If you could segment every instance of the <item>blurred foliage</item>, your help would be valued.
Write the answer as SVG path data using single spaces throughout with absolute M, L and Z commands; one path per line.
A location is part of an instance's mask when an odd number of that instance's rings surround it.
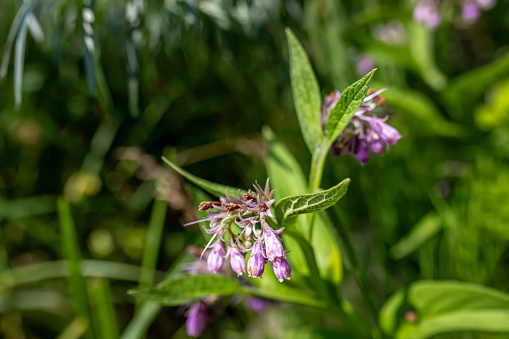
M 290 27 L 303 44 L 315 70 L 322 97 L 335 89 L 341 90 L 361 76 L 355 67 L 362 54 L 370 57 L 378 69 L 372 86 L 389 88 L 384 94 L 395 125 L 404 137 L 384 158 L 375 157 L 363 168 L 351 157 L 329 158 L 322 187 L 330 187 L 346 176 L 351 178 L 350 190 L 336 209 L 338 220 L 353 233 L 354 244 L 360 255 L 359 269 L 367 276 L 377 310 L 394 292 L 420 279 L 454 279 L 509 291 L 507 254 L 509 210 L 505 205 L 509 190 L 509 113 L 508 102 L 509 60 L 507 40 L 509 3 L 501 1 L 468 28 L 448 15 L 435 33 L 412 21 L 412 1 L 385 0 L 339 1 L 259 0 L 87 1 L 1 1 L 0 5 L 0 43 L 5 71 L 0 90 L 0 334 L 6 338 L 115 338 L 120 333 L 135 339 L 148 328 L 147 338 L 185 337 L 183 309 L 136 303 L 126 290 L 163 279 L 162 271 L 176 272 L 189 257 L 182 253 L 188 244 L 205 245 L 197 226 L 186 230 L 181 225 L 198 217 L 189 188 L 159 160 L 162 153 L 201 178 L 247 189 L 255 179 L 264 182 L 266 146 L 260 131 L 269 124 L 307 174 L 310 157 L 300 133 L 292 101 L 284 27 Z M 307 309 L 279 304 L 255 320 L 251 312 L 230 305 L 205 333 L 206 337 L 251 335 L 281 336 L 303 333 L 310 337 L 339 335 L 337 322 Z M 346 272 L 341 289 L 351 307 L 362 309 L 362 296 Z M 157 203 L 168 201 L 166 219 Z

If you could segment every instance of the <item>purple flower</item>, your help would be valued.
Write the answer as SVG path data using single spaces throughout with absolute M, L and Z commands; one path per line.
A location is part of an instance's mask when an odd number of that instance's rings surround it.
M 275 275 L 277 279 L 281 282 L 285 279 L 289 280 L 291 276 L 291 268 L 288 262 L 283 258 L 276 258 L 278 259 L 273 262 L 273 270 Z
M 245 303 L 246 308 L 259 314 L 263 313 L 267 307 L 269 305 L 273 303 L 273 301 L 268 299 L 261 298 L 259 297 L 250 296 L 246 298 Z
M 235 245 L 230 245 L 228 248 L 229 257 L 232 270 L 239 276 L 246 272 L 246 264 L 244 256 L 241 254 L 237 246 Z
M 359 74 L 364 75 L 368 73 L 374 68 L 375 68 L 375 64 L 370 56 L 366 54 L 361 54 L 363 55 L 360 55 L 357 61 L 357 70 Z
M 400 133 L 393 127 L 385 123 L 385 119 L 375 118 L 371 118 L 369 121 L 373 130 L 381 137 L 379 138 L 388 144 L 395 145 L 401 138 Z
M 379 94 L 386 89 L 383 89 L 376 92 L 370 89 L 360 106 L 348 125 L 342 132 L 332 146 L 331 151 L 334 156 L 349 154 L 358 160 L 362 166 L 366 165 L 370 156 L 370 152 L 376 155 L 383 155 L 387 149 L 387 145 L 393 145 L 397 143 L 401 137 L 398 131 L 391 126 L 385 123 L 387 118 L 380 118 L 376 115 L 381 111 L 380 107 L 385 105 L 385 101 Z M 339 99 L 340 94 L 336 91 L 326 97 L 322 105 L 322 115 L 321 119 L 322 125 L 325 129 L 325 123 L 332 107 Z
M 366 133 L 367 133 L 366 137 L 369 145 L 370 150 L 376 155 L 381 155 L 385 152 L 386 148 L 386 144 L 385 143 L 376 132 L 371 129 L 367 129 Z
M 248 261 L 249 277 L 262 277 L 265 266 L 266 251 L 269 259 L 273 261 L 279 258 L 285 258 L 285 251 L 278 236 L 284 229 L 273 230 L 267 222 L 268 218 L 275 219 L 270 207 L 276 202 L 273 198 L 274 190 L 270 189 L 268 178 L 263 189 L 256 181 L 254 186 L 255 193 L 250 190 L 243 192 L 239 190 L 237 196 L 232 196 L 225 192 L 225 197 L 219 197 L 218 201 L 202 201 L 199 206 L 199 211 L 206 211 L 209 215 L 204 219 L 186 224 L 187 225 L 209 221 L 209 227 L 204 227 L 205 231 L 213 236 L 202 252 L 202 256 L 207 253 L 207 267 L 210 272 L 219 273 L 223 268 L 225 259 L 229 259 L 232 270 L 239 276 L 246 273 L 246 260 L 244 254 L 251 249 L 251 254 Z M 201 266 L 195 265 L 189 265 L 189 271 L 198 272 Z M 242 230 L 239 234 L 236 228 L 231 227 L 236 223 Z M 213 248 L 207 252 L 209 246 Z
M 480 15 L 480 10 L 476 3 L 469 1 L 468 1 L 463 4 L 462 9 L 462 17 L 464 22 L 469 25 L 475 23 Z
M 370 153 L 369 145 L 364 133 L 361 132 L 361 133 L 358 138 L 358 147 L 355 156 L 361 165 L 364 166 L 366 165 L 369 159 Z
M 413 17 L 415 21 L 423 23 L 431 29 L 436 29 L 439 25 L 441 20 L 438 8 L 438 4 L 433 0 L 420 0 L 414 9 L 413 13 Z
M 207 308 L 201 301 L 197 301 L 192 304 L 189 310 L 187 319 L 186 324 L 186 331 L 189 337 L 197 337 L 201 335 L 207 324 L 208 320 L 208 313 Z
M 220 239 L 218 240 L 217 240 L 208 256 L 207 260 L 208 270 L 214 273 L 219 273 L 223 267 L 224 261 L 225 250 L 225 246 L 224 242 Z
M 265 245 L 267 258 L 272 261 L 279 257 L 285 257 L 285 252 L 282 244 L 281 243 L 280 239 L 277 234 L 281 233 L 284 228 L 277 230 L 279 231 L 275 231 L 267 225 L 265 225 L 263 234 L 264 238 Z
M 496 0 L 476 0 L 477 6 L 482 9 L 485 10 L 487 10 L 492 8 L 495 6 Z
M 262 241 L 257 241 L 253 247 L 251 253 L 247 266 L 247 270 L 249 274 L 249 276 L 254 278 L 263 276 L 265 265 L 265 261 L 263 253 L 263 245 Z

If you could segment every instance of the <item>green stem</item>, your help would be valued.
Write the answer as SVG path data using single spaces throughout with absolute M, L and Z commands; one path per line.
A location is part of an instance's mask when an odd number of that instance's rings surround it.
M 313 155 L 312 158 L 308 190 L 311 193 L 315 192 L 320 186 L 322 178 L 328 151 L 329 147 L 329 143 L 326 136 L 322 142 L 320 147 L 316 151 Z M 312 239 L 314 224 L 315 213 L 311 213 L 308 220 L 308 232 L 307 236 L 309 243 L 312 243 Z
M 376 332 L 380 333 L 377 324 L 377 311 L 374 303 L 369 293 L 368 285 L 365 280 L 365 276 L 359 270 L 359 261 L 351 241 L 348 231 L 344 228 L 342 223 L 338 222 L 334 222 L 337 227 L 342 248 L 350 267 L 347 267 L 352 273 L 361 292 L 369 310 L 373 323 Z M 311 193 L 316 191 L 320 187 L 328 151 L 331 145 L 326 135 L 320 146 L 313 155 L 312 160 L 309 181 L 309 192 Z M 312 243 L 312 238 L 314 226 L 315 214 L 317 213 L 311 213 L 308 220 L 308 232 L 307 237 L 310 244 Z

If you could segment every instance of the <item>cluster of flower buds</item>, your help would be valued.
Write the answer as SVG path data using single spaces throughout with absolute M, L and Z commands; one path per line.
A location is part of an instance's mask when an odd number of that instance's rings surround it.
M 415 21 L 423 23 L 432 29 L 436 29 L 440 24 L 441 20 L 439 8 L 440 6 L 440 0 L 419 0 L 413 11 L 413 17 Z M 460 0 L 459 5 L 461 8 L 461 15 L 463 22 L 469 25 L 475 23 L 480 15 L 481 10 L 487 10 L 492 8 L 495 4 L 497 0 Z
M 379 107 L 385 105 L 385 100 L 378 95 L 386 89 L 375 92 L 369 89 L 368 95 L 363 101 L 359 109 L 333 145 L 331 151 L 336 156 L 343 154 L 349 154 L 355 157 L 363 166 L 369 161 L 370 152 L 376 155 L 381 155 L 385 153 L 388 145 L 394 145 L 400 140 L 401 136 L 399 132 L 393 127 L 386 123 L 388 116 L 381 118 L 376 115 L 380 110 Z M 327 119 L 332 109 L 340 98 L 340 92 L 336 91 L 328 95 L 322 105 L 321 125 L 325 127 Z
M 267 260 L 272 262 L 274 274 L 280 282 L 286 279 L 290 279 L 291 269 L 286 257 L 286 253 L 281 242 L 279 235 L 284 229 L 275 230 L 268 225 L 267 218 L 275 219 L 270 209 L 275 200 L 269 186 L 269 178 L 263 190 L 258 183 L 254 184 L 255 192 L 250 191 L 244 194 L 239 191 L 237 197 L 230 196 L 225 191 L 225 197 L 220 197 L 220 201 L 208 201 L 200 203 L 199 210 L 208 212 L 209 216 L 201 220 L 186 224 L 186 226 L 194 223 L 209 222 L 209 227 L 204 227 L 205 231 L 213 236 L 203 252 L 212 247 L 207 259 L 207 265 L 210 272 L 218 273 L 222 270 L 225 259 L 229 259 L 232 270 L 239 276 L 246 272 L 246 266 L 245 253 L 250 252 L 250 256 L 247 265 L 247 272 L 250 277 L 262 277 Z M 233 222 L 243 230 L 238 235 L 234 233 Z

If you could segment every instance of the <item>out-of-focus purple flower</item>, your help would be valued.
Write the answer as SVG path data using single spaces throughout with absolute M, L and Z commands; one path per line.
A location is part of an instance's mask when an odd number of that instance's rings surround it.
M 480 15 L 480 10 L 476 3 L 472 1 L 466 1 L 462 6 L 462 12 L 461 10 L 463 21 L 467 24 L 471 24 L 475 23 Z
M 288 262 L 283 258 L 278 258 L 277 260 L 273 261 L 273 270 L 275 275 L 277 279 L 281 282 L 285 279 L 289 280 L 291 276 L 291 268 Z
M 378 40 L 386 44 L 393 45 L 404 45 L 407 39 L 407 35 L 405 27 L 401 21 L 396 20 L 392 20 L 385 24 L 379 24 L 374 26 L 373 37 Z
M 208 322 L 208 311 L 206 306 L 201 301 L 197 301 L 192 304 L 189 310 L 186 323 L 186 331 L 189 337 L 199 337 L 205 328 Z
M 385 100 L 379 94 L 386 89 L 376 92 L 369 90 L 368 95 L 363 101 L 360 107 L 353 117 L 348 125 L 339 136 L 332 146 L 331 151 L 334 156 L 345 154 L 349 154 L 356 158 L 363 167 L 368 161 L 370 156 L 370 152 L 376 155 L 381 155 L 385 153 L 387 149 L 387 145 L 395 145 L 401 138 L 400 133 L 393 127 L 385 123 L 387 117 L 381 118 L 376 115 L 380 112 L 380 106 L 385 106 Z M 325 129 L 326 122 L 334 103 L 339 100 L 340 94 L 336 91 L 326 97 L 322 106 L 322 115 L 321 119 L 322 125 Z
M 250 296 L 246 298 L 245 303 L 246 308 L 259 314 L 263 313 L 266 309 L 268 305 L 272 304 L 274 302 L 271 300 L 253 296 Z
M 370 56 L 366 54 L 361 54 L 363 55 L 360 55 L 357 61 L 357 70 L 360 75 L 364 75 L 368 73 L 373 69 L 375 68 L 375 65 L 373 60 Z
M 480 8 L 484 10 L 486 10 L 490 9 L 494 7 L 496 3 L 496 0 L 476 0 L 477 6 Z
M 266 251 L 267 258 L 271 261 L 273 261 L 277 258 L 281 257 L 285 257 L 285 252 L 282 244 L 278 235 L 278 234 L 282 232 L 284 228 L 275 231 L 270 227 L 266 224 L 264 231 L 264 239 Z
M 239 276 L 246 272 L 246 264 L 244 256 L 241 254 L 237 246 L 229 244 L 231 245 L 228 247 L 229 257 L 230 261 L 232 270 Z
M 265 265 L 265 259 L 263 253 L 263 244 L 261 241 L 257 241 L 253 247 L 251 251 L 250 257 L 248 261 L 247 269 L 249 276 L 254 278 L 263 276 Z
M 218 239 L 212 248 L 212 249 L 208 256 L 207 260 L 208 270 L 214 273 L 218 273 L 220 272 L 222 268 L 224 263 L 225 249 L 225 243 L 220 239 Z
M 437 28 L 440 24 L 441 20 L 439 12 L 438 4 L 436 0 L 420 0 L 417 4 L 413 11 L 413 17 L 415 21 L 423 23 L 433 30 Z

